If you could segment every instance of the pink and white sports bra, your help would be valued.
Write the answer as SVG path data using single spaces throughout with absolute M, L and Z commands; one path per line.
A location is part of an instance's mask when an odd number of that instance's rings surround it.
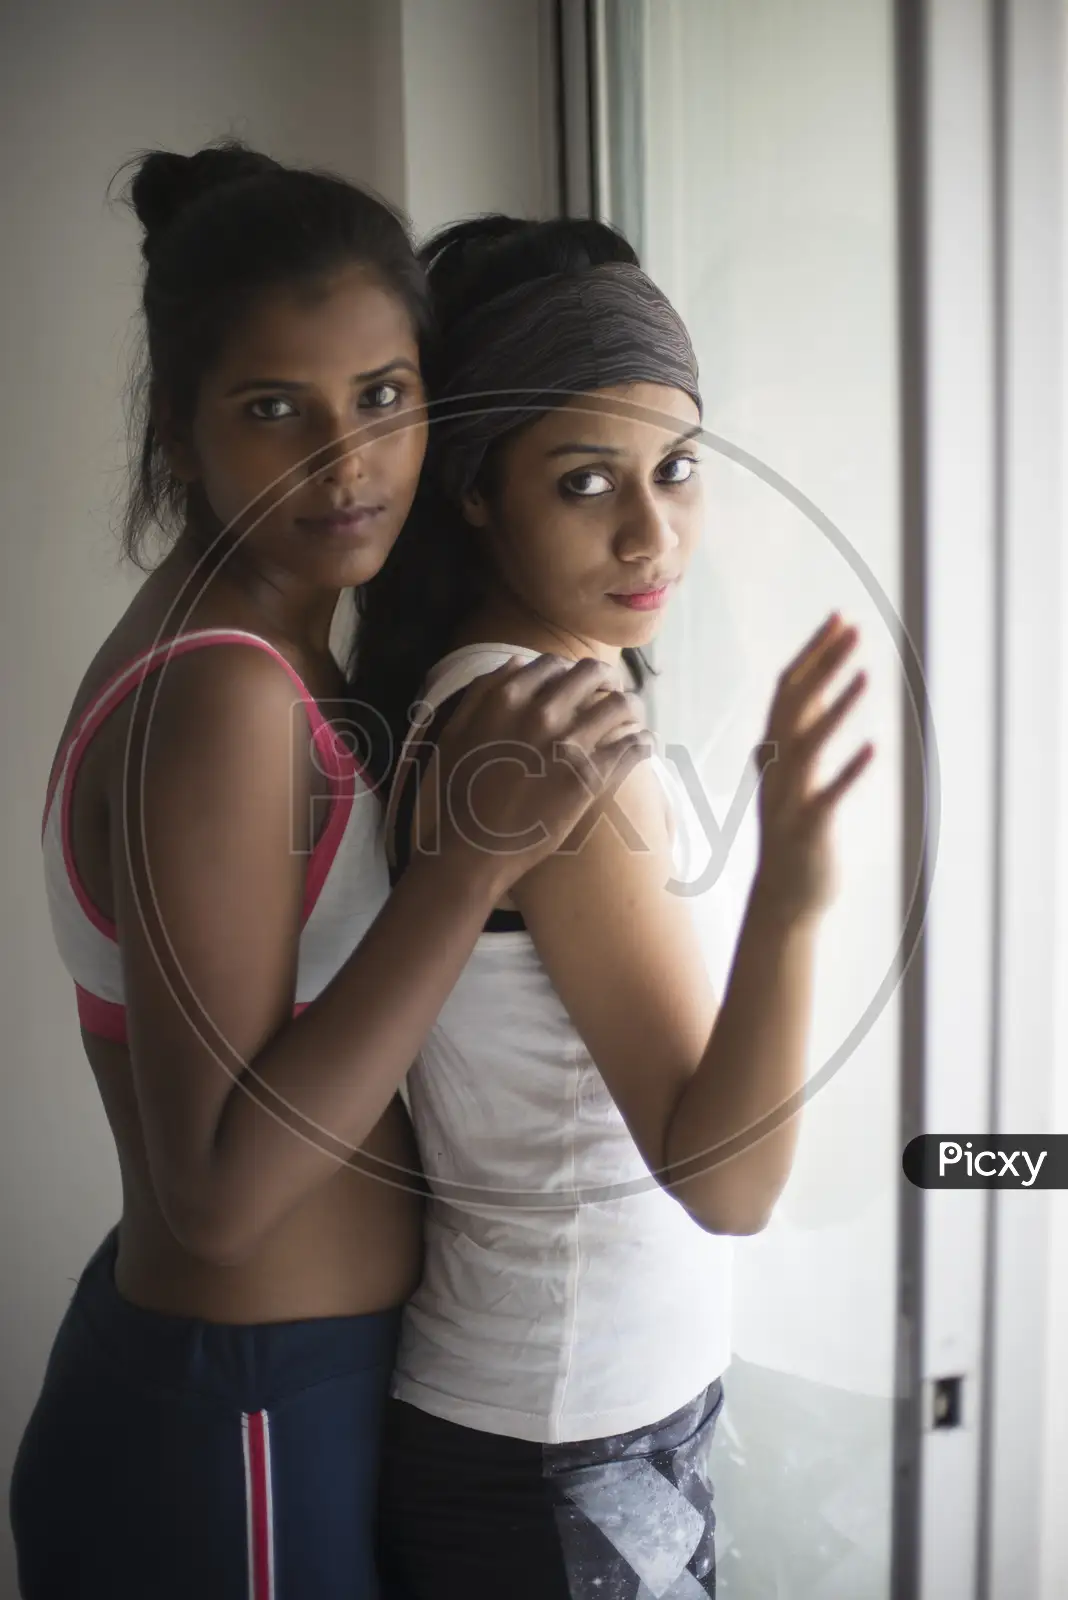
M 76 775 L 87 748 L 109 714 L 154 671 L 169 660 L 193 650 L 224 644 L 242 644 L 268 652 L 287 673 L 306 708 L 319 768 L 328 777 L 331 805 L 327 823 L 309 856 L 299 947 L 295 1012 L 299 1012 L 327 986 L 374 921 L 389 894 L 388 872 L 381 837 L 379 802 L 370 783 L 342 737 L 325 720 L 315 700 L 289 662 L 263 638 L 240 630 L 206 629 L 163 642 L 116 673 L 80 717 L 56 759 L 47 791 L 42 833 L 46 889 L 55 939 L 62 959 L 75 985 L 79 1020 L 86 1032 L 119 1043 L 126 1041 L 123 976 L 116 926 L 94 906 L 76 872 L 71 839 L 71 802 Z

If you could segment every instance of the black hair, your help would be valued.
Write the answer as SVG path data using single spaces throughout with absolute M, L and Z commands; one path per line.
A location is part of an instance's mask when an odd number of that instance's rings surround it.
M 350 263 L 364 264 L 408 309 L 422 350 L 429 330 L 429 303 L 424 276 L 403 218 L 381 199 L 326 171 L 287 167 L 237 140 L 220 140 L 189 156 L 158 150 L 142 154 L 119 171 L 136 167 L 124 196 L 142 225 L 144 273 L 142 300 L 146 354 L 131 396 L 131 484 L 123 522 L 123 553 L 143 568 L 146 537 L 153 525 L 166 535 L 180 531 L 191 514 L 190 494 L 168 469 L 154 417 L 161 401 L 178 425 L 191 418 L 204 374 L 217 357 L 230 330 L 255 295 L 282 285 L 310 283 Z
M 441 490 L 433 423 L 426 464 L 409 518 L 381 571 L 356 593 L 357 626 L 350 665 L 350 690 L 356 706 L 373 706 L 389 727 L 392 759 L 396 757 L 427 672 L 450 649 L 457 630 L 486 594 L 486 558 L 474 529 Z M 429 279 L 435 336 L 427 357 L 426 372 L 431 402 L 449 375 L 439 365 L 452 329 L 473 310 L 524 284 L 558 274 L 579 274 L 598 264 L 617 262 L 640 265 L 627 239 L 607 224 L 584 219 L 555 219 L 533 223 L 494 213 L 457 223 L 433 235 L 418 252 Z M 504 434 L 487 454 L 476 486 L 492 501 L 496 489 L 500 447 L 511 434 Z M 642 688 L 650 669 L 640 650 L 625 649 L 622 653 L 636 688 Z M 369 757 L 379 779 L 386 775 L 390 757 L 372 749 Z

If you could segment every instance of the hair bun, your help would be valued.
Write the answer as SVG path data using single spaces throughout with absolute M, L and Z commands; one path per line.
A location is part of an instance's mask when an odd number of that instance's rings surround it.
M 491 252 L 500 241 L 512 238 L 535 226 L 528 221 L 500 213 L 487 213 L 444 226 L 426 240 L 419 252 L 423 264 L 429 271 L 446 272 L 451 267 L 468 266 Z
M 577 274 L 606 263 L 640 264 L 635 250 L 618 230 L 603 222 L 590 219 L 566 218 L 532 221 L 492 213 L 455 224 L 434 234 L 420 250 L 420 258 L 427 270 L 437 316 L 442 332 L 473 309 L 522 284 L 558 274 Z
M 147 255 L 153 238 L 169 227 L 178 214 L 203 194 L 231 183 L 282 169 L 278 163 L 238 141 L 224 141 L 202 149 L 191 156 L 165 151 L 152 151 L 141 157 L 129 188 L 129 200 L 145 232 L 144 250 Z

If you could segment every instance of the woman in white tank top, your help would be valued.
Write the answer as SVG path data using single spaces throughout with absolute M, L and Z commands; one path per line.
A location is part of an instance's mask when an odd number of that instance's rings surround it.
M 700 875 L 710 851 L 686 792 L 657 757 L 631 772 L 567 845 L 518 880 L 487 924 L 408 1077 L 412 1116 L 430 1191 L 423 1278 L 405 1313 L 382 1466 L 384 1573 L 409 1600 L 681 1600 L 715 1593 L 710 1448 L 729 1353 L 730 1237 L 762 1229 L 788 1176 L 796 1137 L 817 926 L 830 891 L 829 821 L 872 755 L 866 746 L 826 788 L 815 786 L 814 763 L 863 690 L 863 675 L 832 691 L 857 636 L 834 616 L 783 674 L 766 733 L 779 750 L 762 777 L 762 852 L 726 993 L 716 1006 L 684 898 L 670 888 Z M 701 531 L 700 406 L 695 359 L 684 327 L 618 235 L 599 224 L 486 218 L 448 230 L 424 250 L 442 331 L 427 490 L 383 574 L 366 587 L 354 674 L 358 693 L 390 717 L 397 737 L 387 828 L 397 882 L 450 797 L 432 783 L 435 742 L 470 684 L 515 654 L 602 659 L 640 687 L 642 659 Z M 461 777 L 473 809 L 492 762 L 528 759 L 519 748 L 490 752 Z M 505 852 L 516 844 L 486 836 L 483 848 Z

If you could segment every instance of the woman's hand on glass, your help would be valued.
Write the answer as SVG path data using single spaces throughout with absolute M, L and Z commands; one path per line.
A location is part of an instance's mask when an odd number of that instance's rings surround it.
M 857 670 L 840 693 L 831 698 L 832 681 L 854 654 L 859 640 L 859 632 L 834 613 L 780 675 L 760 753 L 760 856 L 754 889 L 764 904 L 790 919 L 820 914 L 833 899 L 837 882 L 831 829 L 837 809 L 872 761 L 874 746 L 864 743 L 826 783 L 817 781 L 817 767 L 827 744 L 848 719 L 867 687 L 866 673 Z

